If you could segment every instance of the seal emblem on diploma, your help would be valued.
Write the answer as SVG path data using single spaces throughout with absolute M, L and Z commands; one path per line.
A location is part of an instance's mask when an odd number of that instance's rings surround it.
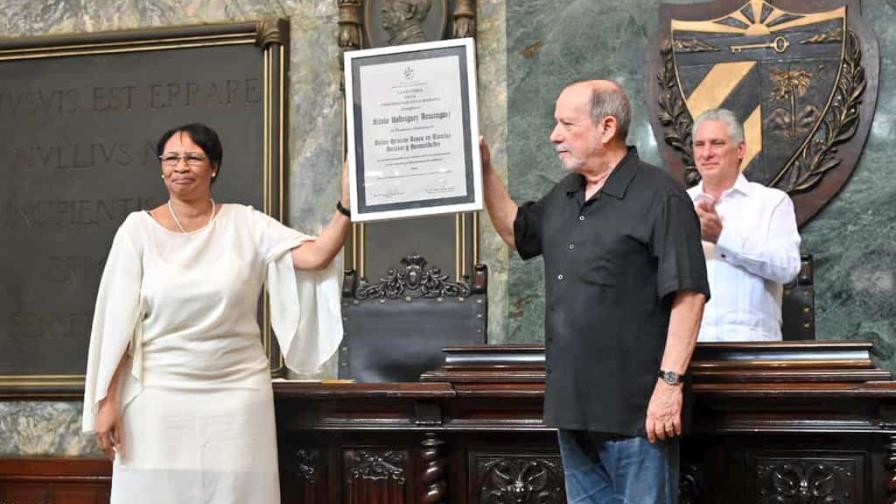
M 345 52 L 347 132 L 353 221 L 368 221 L 481 210 L 482 202 L 474 49 L 471 38 Z
M 721 107 L 732 110 L 744 124 L 747 149 L 741 168 L 749 180 L 789 192 L 795 204 L 800 224 L 806 222 L 841 188 L 856 164 L 869 129 L 877 93 L 878 58 L 876 41 L 850 2 L 781 0 L 772 3 L 764 0 L 723 0 L 692 5 L 660 6 L 660 30 L 654 42 L 658 49 L 648 62 L 654 78 L 650 86 L 653 127 L 665 161 L 689 187 L 700 179 L 693 161 L 690 132 L 693 119 L 706 110 Z

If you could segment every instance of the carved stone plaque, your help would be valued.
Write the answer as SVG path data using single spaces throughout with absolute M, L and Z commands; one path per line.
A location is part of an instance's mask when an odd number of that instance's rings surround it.
M 286 166 L 285 88 L 289 26 L 285 19 L 254 22 L 0 40 L 0 180 L 0 395 L 81 395 L 97 289 L 114 234 L 129 213 L 155 207 L 167 199 L 154 144 L 163 131 L 192 122 L 204 122 L 219 132 L 225 158 L 212 193 L 218 201 L 245 203 L 281 219 L 285 199 L 281 186 Z M 264 341 L 276 369 L 280 358 L 272 349 L 270 328 L 265 317 L 262 327 Z

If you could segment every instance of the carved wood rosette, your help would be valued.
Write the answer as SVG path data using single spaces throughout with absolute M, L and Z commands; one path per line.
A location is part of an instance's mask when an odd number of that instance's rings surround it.
M 809 221 L 841 188 L 856 166 L 867 136 L 876 103 L 879 67 L 877 41 L 860 16 L 857 0 L 720 0 L 692 5 L 661 5 L 660 28 L 650 43 L 658 50 L 648 57 L 648 70 L 656 77 L 648 87 L 651 121 L 660 151 L 669 169 L 688 187 L 700 181 L 691 145 L 693 120 L 706 110 L 724 108 L 731 110 L 744 125 L 746 151 L 740 167 L 748 180 L 786 191 L 794 201 L 799 225 Z
M 857 502 L 856 490 L 858 485 L 857 472 L 861 463 L 860 459 L 775 458 L 758 458 L 755 463 L 759 503 L 774 503 L 813 504 L 818 503 L 847 504 Z
M 475 485 L 470 487 L 479 492 L 474 501 L 482 504 L 562 504 L 566 502 L 564 487 L 563 472 L 559 457 L 550 457 L 538 455 L 503 455 L 471 454 L 472 463 L 470 468 L 475 472 L 470 476 Z
M 421 482 L 424 489 L 424 493 L 421 502 L 424 504 L 440 504 L 446 502 L 447 487 L 447 483 L 445 479 L 446 465 L 447 465 L 442 453 L 442 447 L 444 442 L 437 438 L 434 433 L 427 433 L 424 440 L 421 442 L 422 448 L 420 453 L 423 466 L 423 471 L 421 475 Z
M 324 463 L 319 449 L 294 448 L 285 457 L 281 451 L 280 469 L 281 473 L 281 489 L 285 502 L 305 502 L 309 503 L 326 501 L 326 480 Z
M 315 450 L 298 449 L 293 453 L 292 467 L 293 475 L 297 478 L 302 480 L 308 484 L 312 485 L 317 484 L 320 476 L 320 455 L 319 451 Z
M 402 504 L 408 501 L 408 472 L 410 468 L 410 462 L 409 452 L 402 450 L 376 449 L 346 449 L 343 453 L 343 502 L 350 504 L 360 504 L 374 502 L 381 504 Z
M 374 284 L 368 284 L 366 280 L 362 278 L 359 285 L 354 294 L 358 300 L 373 299 L 398 299 L 403 298 L 407 301 L 417 298 L 467 297 L 471 292 L 471 286 L 464 280 L 452 283 L 449 279 L 449 275 L 443 274 L 441 268 L 435 266 L 427 267 L 427 260 L 419 255 L 413 254 L 401 259 L 399 268 L 388 270 L 387 274 Z

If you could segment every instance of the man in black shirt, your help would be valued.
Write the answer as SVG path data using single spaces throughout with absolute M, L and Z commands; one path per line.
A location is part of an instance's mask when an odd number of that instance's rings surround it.
M 607 81 L 584 81 L 565 87 L 555 104 L 555 127 L 550 138 L 564 168 L 571 172 L 538 201 L 518 207 L 491 166 L 487 145 L 481 141 L 486 206 L 497 232 L 524 260 L 541 254 L 544 260 L 546 300 L 546 387 L 544 414 L 546 425 L 557 427 L 569 502 L 673 503 L 677 501 L 678 439 L 682 431 L 682 384 L 696 341 L 704 303 L 709 297 L 699 223 L 689 197 L 666 172 L 640 161 L 634 148 L 624 144 L 631 116 L 629 98 L 617 84 Z

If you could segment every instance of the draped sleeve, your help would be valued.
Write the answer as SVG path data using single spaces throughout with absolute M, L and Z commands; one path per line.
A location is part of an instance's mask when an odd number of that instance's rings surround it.
M 325 269 L 314 271 L 299 270 L 294 267 L 290 250 L 314 238 L 292 229 L 261 212 L 253 211 L 253 223 L 260 251 L 266 263 L 266 286 L 270 299 L 271 323 L 284 357 L 285 364 L 295 372 L 306 374 L 315 372 L 334 354 L 340 343 L 343 332 L 340 306 L 342 258 L 341 252 Z
M 142 268 L 142 257 L 133 239 L 135 214 L 131 214 L 119 228 L 114 238 L 99 285 L 91 331 L 85 383 L 82 429 L 86 432 L 93 432 L 99 403 L 108 395 L 112 378 L 133 337 L 140 328 Z M 128 390 L 120 398 L 123 407 L 137 394 L 132 384 L 127 382 L 135 380 L 128 368 L 120 381 L 121 390 Z

